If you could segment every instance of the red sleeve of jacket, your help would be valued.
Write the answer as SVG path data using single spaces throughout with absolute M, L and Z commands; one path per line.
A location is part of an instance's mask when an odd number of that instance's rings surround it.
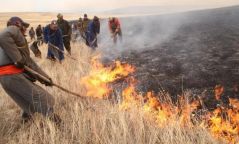
M 120 23 L 119 19 L 115 19 L 115 23 L 117 26 L 117 28 L 120 28 Z

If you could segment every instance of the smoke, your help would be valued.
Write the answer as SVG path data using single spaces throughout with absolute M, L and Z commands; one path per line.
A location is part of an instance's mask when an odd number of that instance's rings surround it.
M 119 18 L 121 25 L 123 37 L 123 41 L 116 44 L 117 45 L 113 44 L 113 39 L 109 36 L 111 36 L 108 28 L 108 20 L 106 19 L 102 20 L 101 25 L 101 32 L 99 36 L 99 49 L 104 53 L 106 57 L 112 58 L 112 59 L 119 56 L 124 52 L 137 51 L 139 51 L 147 49 L 151 49 L 161 45 L 163 43 L 169 41 L 172 37 L 178 30 L 182 23 L 185 23 L 186 16 L 178 15 L 156 15 L 154 16 L 129 17 L 127 18 Z

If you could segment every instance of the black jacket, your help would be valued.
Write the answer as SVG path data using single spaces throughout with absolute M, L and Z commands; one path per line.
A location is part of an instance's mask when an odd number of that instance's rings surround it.
M 37 27 L 36 29 L 36 33 L 37 37 L 41 37 L 43 35 L 43 31 L 41 27 Z
M 64 20 L 57 20 L 58 27 L 61 29 L 63 36 L 64 37 L 69 36 L 70 37 L 72 33 L 71 27 L 69 23 L 67 22 L 69 21 L 67 21 L 63 19 Z

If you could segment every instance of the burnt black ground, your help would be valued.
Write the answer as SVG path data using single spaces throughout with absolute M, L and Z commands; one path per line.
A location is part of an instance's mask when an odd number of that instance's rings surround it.
M 237 93 L 233 89 L 234 86 L 239 83 L 239 6 L 232 7 L 199 11 L 168 15 L 128 18 L 122 19 L 122 23 L 126 24 L 136 20 L 140 23 L 132 25 L 127 25 L 127 30 L 123 31 L 124 35 L 124 39 L 127 39 L 127 48 L 119 58 L 134 65 L 137 67 L 136 78 L 141 81 L 140 89 L 146 91 L 151 90 L 158 92 L 161 87 L 173 95 L 181 94 L 183 88 L 183 90 L 189 89 L 195 91 L 201 92 L 208 89 L 212 93 L 212 89 L 218 84 L 225 85 L 227 92 L 223 95 L 237 97 Z M 147 26 L 148 31 L 144 33 L 145 39 L 143 37 L 141 47 L 135 48 L 134 36 L 137 37 L 142 33 L 142 23 Z M 148 36 L 154 43 L 151 45 Z M 172 33 L 169 37 L 168 33 Z

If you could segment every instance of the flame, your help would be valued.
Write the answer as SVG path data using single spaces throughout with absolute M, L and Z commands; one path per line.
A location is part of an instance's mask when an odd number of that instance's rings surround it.
M 180 96 L 177 104 L 173 104 L 171 99 L 166 100 L 162 100 L 162 95 L 157 95 L 152 92 L 148 92 L 145 94 L 138 92 L 136 86 L 137 84 L 135 79 L 131 78 L 128 82 L 127 80 L 128 86 L 122 90 L 122 100 L 119 105 L 120 109 L 123 110 L 137 109 L 142 111 L 146 118 L 154 123 L 160 127 L 163 127 L 167 124 L 171 122 L 178 122 L 183 127 L 196 127 L 200 126 L 207 129 L 215 138 L 224 140 L 228 143 L 239 143 L 239 101 L 235 99 L 229 99 L 230 105 L 228 106 L 221 106 L 213 111 L 205 113 L 200 115 L 201 121 L 196 124 L 191 122 L 194 115 L 193 112 L 196 111 L 201 104 L 201 100 L 188 100 L 188 98 L 184 96 Z M 128 64 L 124 64 L 119 61 L 115 61 L 112 65 L 107 67 L 100 63 L 97 57 L 94 57 L 91 62 L 93 67 L 88 76 L 84 77 L 80 82 L 85 86 L 87 91 L 86 95 L 89 96 L 99 98 L 105 98 L 109 97 L 113 89 L 109 87 L 110 84 L 116 82 L 121 79 L 123 80 L 135 71 L 134 67 Z M 220 85 L 217 85 L 214 90 L 215 94 L 215 99 L 220 100 L 222 95 L 224 91 L 224 87 Z
M 184 125 L 190 126 L 192 125 L 191 120 L 192 116 L 193 116 L 192 112 L 197 109 L 197 108 L 199 105 L 199 101 L 193 101 L 193 102 L 185 104 L 181 109 L 182 113 L 181 111 L 182 115 L 181 113 L 180 123 Z
M 235 113 L 232 109 L 228 109 L 224 110 L 220 108 L 219 108 L 215 110 L 209 121 L 209 126 L 208 128 L 212 134 L 214 136 L 219 139 L 223 139 L 231 143 L 238 143 L 239 133 L 238 117 L 238 113 Z M 223 118 L 223 116 L 225 117 L 227 118 Z
M 170 121 L 170 117 L 173 116 L 173 109 L 170 104 L 162 103 L 152 92 L 148 92 L 146 96 L 146 101 L 143 107 L 144 108 L 144 112 L 148 115 L 152 115 L 150 116 L 155 119 L 155 121 L 159 126 L 163 126 L 169 119 Z
M 120 109 L 122 109 L 126 110 L 131 108 L 138 107 L 140 106 L 142 101 L 142 97 L 135 91 L 135 86 L 131 84 L 131 85 L 123 90 L 122 94 L 123 100 L 120 106 Z
M 205 120 L 208 124 L 208 126 L 207 127 L 213 136 L 219 139 L 221 139 L 225 140 L 229 143 L 238 143 L 239 141 L 239 101 L 235 99 L 229 99 L 230 103 L 230 107 L 225 107 L 221 106 L 216 109 L 211 113 L 209 118 L 207 119 L 209 120 Z
M 99 98 L 107 98 L 109 94 L 110 94 L 112 90 L 109 88 L 108 84 L 125 77 L 131 74 L 135 71 L 134 67 L 128 64 L 123 64 L 119 61 L 115 61 L 114 64 L 114 65 L 108 67 L 102 66 L 104 65 L 99 62 L 99 58 L 98 57 L 94 57 L 91 62 L 92 66 L 93 66 L 91 71 L 87 77 L 82 78 L 81 83 L 82 84 L 86 87 L 87 92 L 86 96 L 89 96 Z

